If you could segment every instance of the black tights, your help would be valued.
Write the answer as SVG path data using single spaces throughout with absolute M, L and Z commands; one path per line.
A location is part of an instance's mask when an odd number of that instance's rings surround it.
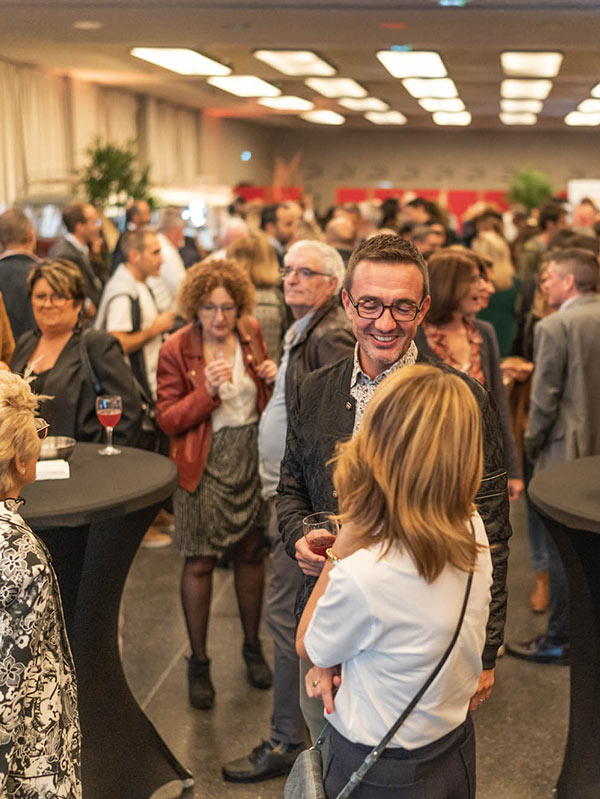
M 262 606 L 264 582 L 264 532 L 262 528 L 255 527 L 232 548 L 230 553 L 234 568 L 234 580 L 240 618 L 244 634 L 245 643 L 252 644 L 257 643 Z M 212 588 L 212 574 L 216 561 L 216 557 L 187 557 L 184 564 L 181 582 L 181 598 L 189 637 L 193 654 L 199 661 L 207 660 L 206 644 Z

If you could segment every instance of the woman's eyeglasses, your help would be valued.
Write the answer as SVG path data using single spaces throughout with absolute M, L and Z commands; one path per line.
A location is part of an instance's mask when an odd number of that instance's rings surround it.
M 36 417 L 34 420 L 38 437 L 41 441 L 42 440 L 46 439 L 50 426 L 48 422 L 44 419 L 40 417 Z
M 58 307 L 63 307 L 69 298 L 52 293 L 53 294 L 39 293 L 33 293 L 31 296 L 32 303 L 36 305 L 41 306 L 48 302 L 53 306 Z

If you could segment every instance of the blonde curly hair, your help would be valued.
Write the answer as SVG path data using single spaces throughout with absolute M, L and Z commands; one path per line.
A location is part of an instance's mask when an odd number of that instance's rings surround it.
M 14 485 L 15 458 L 18 456 L 24 460 L 31 458 L 36 454 L 37 442 L 37 431 L 33 420 L 40 400 L 32 391 L 28 383 L 18 375 L 5 371 L 0 371 L 0 494 L 5 495 Z
M 255 304 L 255 289 L 248 275 L 243 268 L 230 259 L 216 260 L 206 259 L 189 268 L 178 292 L 177 301 L 179 312 L 189 322 L 197 320 L 199 307 L 207 298 L 215 288 L 222 287 L 229 293 L 237 307 L 237 317 L 251 314 Z

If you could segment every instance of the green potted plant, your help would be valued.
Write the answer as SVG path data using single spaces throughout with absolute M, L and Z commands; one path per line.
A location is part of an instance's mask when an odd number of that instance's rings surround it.
M 118 214 L 129 198 L 147 200 L 153 206 L 149 176 L 149 166 L 142 169 L 137 165 L 138 156 L 136 142 L 130 141 L 124 147 L 111 143 L 103 143 L 97 138 L 94 145 L 88 149 L 89 163 L 83 168 L 79 184 L 90 201 L 108 216 L 114 216 Z
M 538 208 L 553 195 L 553 187 L 548 176 L 543 172 L 531 167 L 526 167 L 513 174 L 510 183 L 508 195 L 511 203 L 524 205 L 529 214 L 533 208 Z

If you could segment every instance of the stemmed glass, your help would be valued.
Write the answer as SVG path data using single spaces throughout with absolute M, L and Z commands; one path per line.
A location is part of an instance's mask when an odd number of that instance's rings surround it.
M 312 552 L 325 558 L 327 549 L 333 546 L 337 535 L 339 531 L 339 528 L 333 512 L 329 511 L 327 512 L 319 512 L 308 515 L 303 520 L 303 532 L 307 543 Z
M 121 396 L 115 395 L 107 395 L 103 396 L 98 396 L 96 400 L 96 413 L 100 423 L 107 429 L 107 446 L 97 450 L 100 455 L 116 455 L 121 454 L 121 450 L 113 446 L 112 439 L 113 429 L 120 420 L 122 412 L 122 401 Z

